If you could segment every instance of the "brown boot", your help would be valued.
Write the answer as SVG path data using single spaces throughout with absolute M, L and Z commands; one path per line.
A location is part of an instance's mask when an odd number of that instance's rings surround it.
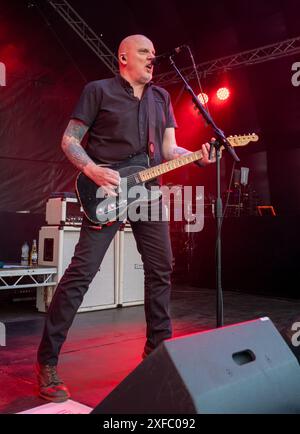
M 145 344 L 144 350 L 142 354 L 142 358 L 143 360 L 155 349 L 149 346 L 150 345 Z
M 39 388 L 39 396 L 46 400 L 58 403 L 63 402 L 70 398 L 70 394 L 67 388 L 61 379 L 57 376 L 57 370 L 56 366 L 44 365 L 37 364 L 36 366 L 37 376 Z

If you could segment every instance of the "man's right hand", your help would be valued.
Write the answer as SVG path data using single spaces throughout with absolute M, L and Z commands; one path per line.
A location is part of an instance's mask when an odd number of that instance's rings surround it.
M 114 170 L 104 167 L 98 166 L 95 164 L 88 164 L 85 168 L 84 172 L 96 185 L 101 186 L 105 193 L 109 196 L 117 197 L 116 189 L 120 184 L 120 176 L 118 172 Z

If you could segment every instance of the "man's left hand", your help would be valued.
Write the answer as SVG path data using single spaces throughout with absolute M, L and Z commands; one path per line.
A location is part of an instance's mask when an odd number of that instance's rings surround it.
M 199 160 L 194 162 L 199 166 L 204 167 L 215 162 L 216 161 L 215 156 L 215 150 L 213 150 L 213 156 L 211 160 L 209 160 L 210 144 L 206 143 L 202 145 L 202 151 L 203 157 Z M 192 152 L 184 148 L 176 146 L 174 146 L 171 151 L 172 152 L 169 158 L 167 159 L 172 159 L 181 157 L 190 153 Z M 216 139 L 212 138 L 211 140 L 213 141 Z
M 202 167 L 206 167 L 208 165 L 216 162 L 215 154 L 215 150 L 213 150 L 212 157 L 211 161 L 209 158 L 210 146 L 210 144 L 208 143 L 206 143 L 202 145 L 202 151 L 203 157 L 198 161 L 198 165 Z M 214 140 L 213 138 L 212 141 Z

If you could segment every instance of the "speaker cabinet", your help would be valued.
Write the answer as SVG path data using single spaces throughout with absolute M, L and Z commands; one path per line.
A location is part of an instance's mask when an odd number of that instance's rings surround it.
M 138 252 L 134 236 L 130 225 L 128 223 L 120 233 L 119 231 L 119 281 L 118 304 L 122 306 L 139 305 L 144 303 L 144 269 L 140 253 Z
M 300 367 L 295 357 L 269 318 L 262 318 L 257 320 L 165 341 L 150 355 L 94 409 L 92 413 L 163 414 L 236 413 L 300 413 Z
M 115 307 L 117 306 L 117 299 L 119 275 L 119 259 L 118 254 L 119 234 L 118 232 L 108 249 L 101 265 L 101 269 L 96 274 L 87 292 L 79 309 L 79 312 L 89 311 Z M 72 258 L 77 243 L 79 239 L 80 231 L 80 227 L 56 226 L 45 226 L 40 229 L 39 236 L 39 244 L 38 261 L 39 265 L 57 267 L 57 282 L 61 279 Z M 39 288 L 37 291 L 37 307 L 39 311 L 45 312 L 52 299 L 53 294 L 45 296 L 45 291 L 49 291 L 49 289 Z

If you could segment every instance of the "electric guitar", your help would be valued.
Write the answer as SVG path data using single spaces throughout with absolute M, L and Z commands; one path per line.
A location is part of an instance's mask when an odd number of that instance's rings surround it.
M 120 175 L 120 185 L 116 189 L 117 197 L 107 196 L 103 189 L 94 183 L 91 179 L 81 172 L 77 177 L 75 186 L 78 199 L 83 210 L 86 216 L 93 224 L 102 225 L 107 225 L 121 218 L 132 204 L 141 204 L 146 202 L 159 200 L 161 196 L 159 188 L 149 190 L 144 184 L 168 172 L 201 159 L 203 157 L 201 149 L 153 167 L 147 167 L 139 165 L 134 165 L 133 160 L 126 160 L 116 166 L 105 166 L 118 171 Z M 250 135 L 230 136 L 227 139 L 233 147 L 246 145 L 250 142 L 254 142 L 258 141 L 258 137 L 255 133 Z

